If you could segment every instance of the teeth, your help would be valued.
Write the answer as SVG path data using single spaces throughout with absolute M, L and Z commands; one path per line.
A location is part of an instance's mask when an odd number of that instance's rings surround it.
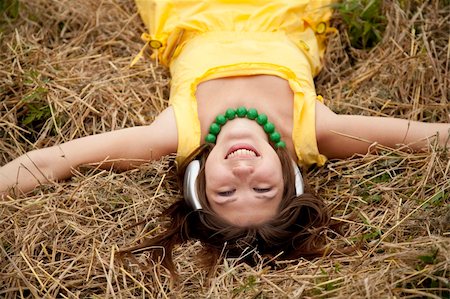
M 239 149 L 229 154 L 227 158 L 231 158 L 241 156 L 249 156 L 256 157 L 256 153 L 250 150 L 244 149 Z

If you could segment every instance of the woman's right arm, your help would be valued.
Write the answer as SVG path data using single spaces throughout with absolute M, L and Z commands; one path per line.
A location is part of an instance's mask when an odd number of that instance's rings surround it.
M 136 167 L 141 164 L 161 157 L 176 152 L 177 148 L 177 129 L 173 110 L 170 106 L 160 114 L 151 125 L 129 128 L 80 138 L 58 145 L 29 152 L 8 163 L 0 168 L 0 198 L 5 195 L 11 190 L 25 193 L 42 184 L 57 180 L 66 179 L 72 175 L 72 169 L 84 164 L 97 164 L 102 168 L 112 168 L 124 170 Z

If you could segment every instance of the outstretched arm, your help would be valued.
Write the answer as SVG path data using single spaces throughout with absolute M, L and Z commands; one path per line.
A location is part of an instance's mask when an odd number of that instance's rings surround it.
M 10 189 L 24 193 L 28 192 L 37 186 L 55 180 L 65 179 L 72 175 L 72 169 L 84 164 L 97 163 L 102 168 L 108 168 L 112 167 L 121 170 L 132 168 L 148 161 L 158 159 L 162 156 L 176 152 L 177 146 L 177 134 L 174 112 L 170 106 L 160 114 L 151 125 L 129 128 L 80 138 L 58 145 L 29 152 L 19 157 L 0 168 L 0 198 L 6 194 Z
M 427 123 L 387 117 L 376 117 L 353 115 L 338 115 L 319 102 L 316 105 L 316 132 L 319 151 L 329 158 L 342 158 L 349 157 L 356 153 L 366 154 L 370 147 L 375 143 L 394 148 L 400 145 L 406 145 L 416 151 L 421 151 L 426 149 L 430 138 L 434 136 L 438 136 L 440 146 L 450 146 L 449 139 L 450 127 L 450 123 Z

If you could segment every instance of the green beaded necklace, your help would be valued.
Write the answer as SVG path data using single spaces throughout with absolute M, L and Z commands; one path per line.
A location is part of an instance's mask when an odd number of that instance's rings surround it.
M 245 117 L 251 120 L 255 120 L 258 124 L 262 126 L 264 130 L 268 135 L 271 142 L 273 142 L 276 148 L 285 148 L 286 146 L 285 142 L 281 140 L 281 134 L 275 129 L 275 125 L 267 120 L 269 119 L 266 114 L 258 114 L 257 110 L 253 108 L 248 109 L 244 107 L 239 107 L 236 109 L 228 108 L 224 114 L 220 114 L 215 118 L 215 122 L 212 123 L 209 129 L 209 132 L 205 138 L 205 142 L 215 144 L 218 135 L 222 127 L 227 121 L 232 120 L 236 117 L 243 118 Z

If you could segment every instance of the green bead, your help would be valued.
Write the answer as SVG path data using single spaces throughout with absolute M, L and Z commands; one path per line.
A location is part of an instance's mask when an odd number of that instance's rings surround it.
M 248 108 L 247 114 L 247 118 L 253 120 L 257 118 L 258 117 L 258 113 L 256 109 L 252 108 L 250 108 L 249 110 Z
M 263 114 L 259 114 L 257 118 L 256 119 L 257 123 L 262 126 L 266 124 L 268 120 L 268 119 L 267 115 Z
M 236 112 L 234 109 L 228 108 L 230 109 L 227 109 L 225 113 L 225 117 L 229 120 L 231 120 L 235 118 Z
M 247 109 L 244 107 L 238 107 L 236 110 L 236 114 L 237 116 L 243 118 L 241 117 L 245 117 L 247 113 Z
M 227 119 L 223 114 L 219 114 L 216 118 L 216 123 L 220 125 L 224 125 L 227 121 Z
M 212 134 L 208 134 L 205 138 L 205 141 L 208 143 L 215 143 L 216 141 L 216 136 Z
M 215 123 L 212 123 L 210 127 L 209 131 L 211 134 L 216 135 L 220 132 L 221 128 L 219 124 Z
M 246 117 L 251 120 L 256 120 L 257 123 L 262 126 L 264 130 L 269 136 L 269 140 L 273 143 L 276 148 L 285 148 L 286 144 L 281 140 L 281 136 L 279 132 L 277 132 L 274 124 L 268 121 L 268 118 L 266 114 L 259 114 L 256 109 L 252 108 L 248 109 L 242 106 L 236 109 L 228 108 L 224 114 L 220 114 L 215 118 L 215 122 L 212 123 L 209 129 L 209 133 L 205 138 L 205 142 L 210 143 L 215 143 L 217 139 L 217 136 L 220 132 L 223 125 L 229 120 L 233 120 L 237 116 L 241 118 Z
M 276 143 L 275 146 L 277 148 L 285 148 L 286 146 L 285 142 L 284 141 L 280 141 Z
M 263 126 L 265 132 L 268 134 L 270 134 L 274 132 L 275 130 L 275 125 L 273 123 L 269 122 L 267 122 L 264 126 L 264 128 Z
M 276 132 L 271 133 L 269 137 L 272 142 L 276 143 L 280 141 L 281 140 L 281 136 L 280 133 L 279 133 L 275 131 Z

